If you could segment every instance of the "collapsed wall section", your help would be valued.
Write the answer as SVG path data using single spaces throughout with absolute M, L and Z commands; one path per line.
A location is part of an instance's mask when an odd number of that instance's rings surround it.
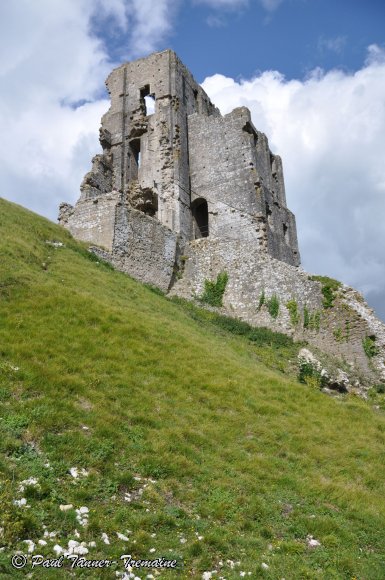
M 215 282 L 219 273 L 227 272 L 228 280 L 223 297 L 222 313 L 243 320 L 256 327 L 264 326 L 291 336 L 296 340 L 305 341 L 331 356 L 340 360 L 347 370 L 357 373 L 363 385 L 373 384 L 380 380 L 385 381 L 385 325 L 379 321 L 358 292 L 341 284 L 334 296 L 333 303 L 326 307 L 322 284 L 317 278 L 291 265 L 262 254 L 258 250 L 239 240 L 199 239 L 188 244 L 185 249 L 184 265 L 182 274 L 170 293 L 190 300 L 203 296 L 206 281 Z M 368 357 L 363 344 L 371 339 L 375 348 L 373 358 Z M 271 308 L 273 296 L 275 303 L 275 312 Z
M 116 208 L 122 197 L 119 192 L 114 191 L 102 196 L 79 200 L 75 207 L 65 204 L 60 205 L 59 223 L 67 228 L 76 239 L 98 245 L 109 251 L 113 250 L 115 232 L 116 212 Z
M 112 248 L 110 252 L 95 247 L 91 248 L 95 253 L 118 269 L 143 282 L 151 284 L 156 286 L 165 292 L 169 289 L 174 273 L 174 266 L 176 261 L 177 245 L 177 235 L 150 217 L 124 203 L 120 203 L 116 205 L 115 222 L 115 234 Z
M 264 253 L 293 265 L 299 265 L 300 261 L 294 215 L 287 209 L 281 160 L 270 152 L 266 136 L 255 129 L 252 124 L 249 110 L 241 107 L 224 116 L 218 116 L 206 118 L 196 114 L 190 115 L 188 120 L 191 191 L 192 202 L 203 198 L 207 202 L 209 219 L 208 228 L 210 237 L 246 240 Z

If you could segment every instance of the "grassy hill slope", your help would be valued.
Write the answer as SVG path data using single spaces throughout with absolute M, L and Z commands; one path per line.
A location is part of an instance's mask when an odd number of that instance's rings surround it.
M 216 570 L 212 578 L 326 579 L 335 578 L 375 580 L 385 577 L 384 502 L 385 460 L 385 419 L 362 401 L 351 397 L 333 399 L 260 362 L 285 369 L 298 348 L 282 337 L 262 332 L 252 342 L 212 323 L 210 316 L 169 300 L 98 261 L 61 228 L 13 204 L 0 200 L 0 495 L 1 502 L 0 525 L 0 577 L 7 578 L 30 573 L 32 578 L 115 578 L 116 571 L 123 571 L 122 553 L 145 559 L 158 557 L 175 558 L 184 566 L 178 572 L 162 571 L 159 577 L 201 578 L 203 573 Z M 31 568 L 31 560 L 22 571 L 13 570 L 9 556 L 19 550 L 54 558 L 72 540 L 83 544 L 85 558 L 107 558 L 119 562 L 108 569 L 68 569 L 69 560 L 59 569 Z M 141 579 L 154 572 L 139 570 L 134 574 Z M 311 548 L 310 536 L 321 542 Z M 64 511 L 59 505 L 73 505 Z

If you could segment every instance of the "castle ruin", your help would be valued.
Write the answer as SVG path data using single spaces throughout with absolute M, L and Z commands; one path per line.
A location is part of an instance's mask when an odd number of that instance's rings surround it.
M 337 356 L 369 376 L 385 378 L 384 355 L 376 354 L 370 362 L 363 351 L 363 339 L 373 336 L 379 353 L 385 349 L 385 328 L 354 290 L 342 286 L 333 309 L 325 314 L 323 306 L 322 284 L 301 270 L 294 214 L 287 208 L 281 158 L 270 151 L 266 136 L 254 127 L 249 110 L 241 106 L 223 117 L 173 51 L 166 50 L 123 65 L 112 71 L 106 82 L 111 99 L 111 107 L 101 120 L 100 141 L 103 151 L 92 159 L 92 168 L 81 183 L 81 195 L 75 207 L 65 203 L 60 206 L 59 222 L 71 231 L 75 238 L 89 242 L 97 253 L 116 267 L 141 281 L 155 285 L 164 291 L 191 299 L 202 294 L 206 280 L 214 280 L 221 271 L 228 273 L 228 282 L 223 299 L 223 311 L 257 326 L 264 325 L 307 341 L 324 351 Z M 275 295 L 281 304 L 280 314 L 273 318 L 259 303 L 262 295 L 268 298 Z M 295 321 L 286 304 L 296 303 L 299 321 L 311 313 L 319 322 L 311 327 Z

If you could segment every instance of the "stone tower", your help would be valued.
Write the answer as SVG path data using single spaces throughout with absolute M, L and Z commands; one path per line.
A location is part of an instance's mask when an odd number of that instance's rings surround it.
M 153 283 L 168 291 L 173 282 L 173 273 L 187 242 L 202 237 L 246 242 L 262 253 L 295 266 L 300 263 L 294 215 L 286 208 L 285 193 L 281 159 L 270 152 L 266 136 L 254 129 L 248 108 L 239 108 L 223 117 L 174 52 L 167 50 L 118 67 L 109 76 L 106 83 L 111 99 L 111 107 L 102 119 L 100 137 L 103 153 L 94 157 L 92 169 L 85 177 L 81 186 L 81 196 L 74 208 L 66 204 L 62 204 L 59 220 L 78 238 L 106 248 L 116 266 L 141 280 Z
M 203 296 L 208 281 L 215 282 L 219 274 L 226 273 L 227 283 L 222 298 L 222 312 L 246 321 L 255 326 L 266 326 L 305 341 L 337 359 L 350 374 L 358 373 L 363 384 L 385 379 L 385 327 L 375 316 L 358 293 L 334 280 L 328 290 L 328 278 L 312 276 L 301 270 L 294 215 L 287 209 L 281 159 L 271 153 L 266 136 L 253 126 L 249 110 L 242 106 L 223 117 L 173 51 L 167 50 L 118 67 L 107 78 L 107 87 L 111 97 L 111 107 L 101 120 L 100 141 L 103 152 L 94 157 L 91 170 L 85 177 L 81 186 L 81 195 L 75 206 L 61 204 L 59 220 L 76 238 L 89 242 L 93 251 L 119 269 L 140 280 L 157 286 L 166 292 L 190 299 Z M 372 345 L 369 361 L 367 346 Z M 269 308 L 274 298 L 275 311 Z

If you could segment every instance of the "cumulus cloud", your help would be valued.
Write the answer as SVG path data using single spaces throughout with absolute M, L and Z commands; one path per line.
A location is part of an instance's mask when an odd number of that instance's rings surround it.
M 172 1 L 168 0 L 138 0 L 131 0 L 127 5 L 127 12 L 132 22 L 132 32 L 130 44 L 131 48 L 131 56 L 141 56 L 152 51 L 163 42 L 172 29 L 173 17 L 180 3 L 176 0 Z
M 98 130 L 101 116 L 108 108 L 109 104 L 103 82 L 114 64 L 109 57 L 106 46 L 94 32 L 99 27 L 112 36 L 122 34 L 128 39 L 124 54 L 128 58 L 139 56 L 155 49 L 170 31 L 170 14 L 177 1 L 159 0 L 155 3 L 145 0 L 69 0 L 63 1 L 41 0 L 37 2 L 4 0 L 0 4 L 0 76 L 2 89 L 0 96 L 0 126 L 2 137 L 0 144 L 0 195 L 19 203 L 55 219 L 60 200 L 75 201 L 78 195 L 80 182 L 93 155 L 99 151 Z
M 218 74 L 204 80 L 203 87 L 224 114 L 237 106 L 244 105 L 250 108 L 256 127 L 267 134 L 272 150 L 282 156 L 284 165 L 288 205 L 296 215 L 303 266 L 309 271 L 332 276 L 361 289 L 385 319 L 385 256 L 383 251 L 385 236 L 385 139 L 385 52 L 381 47 L 374 45 L 369 48 L 366 64 L 353 74 L 335 70 L 326 73 L 319 69 L 312 72 L 306 80 L 287 80 L 278 72 L 268 71 L 250 80 L 236 81 Z

